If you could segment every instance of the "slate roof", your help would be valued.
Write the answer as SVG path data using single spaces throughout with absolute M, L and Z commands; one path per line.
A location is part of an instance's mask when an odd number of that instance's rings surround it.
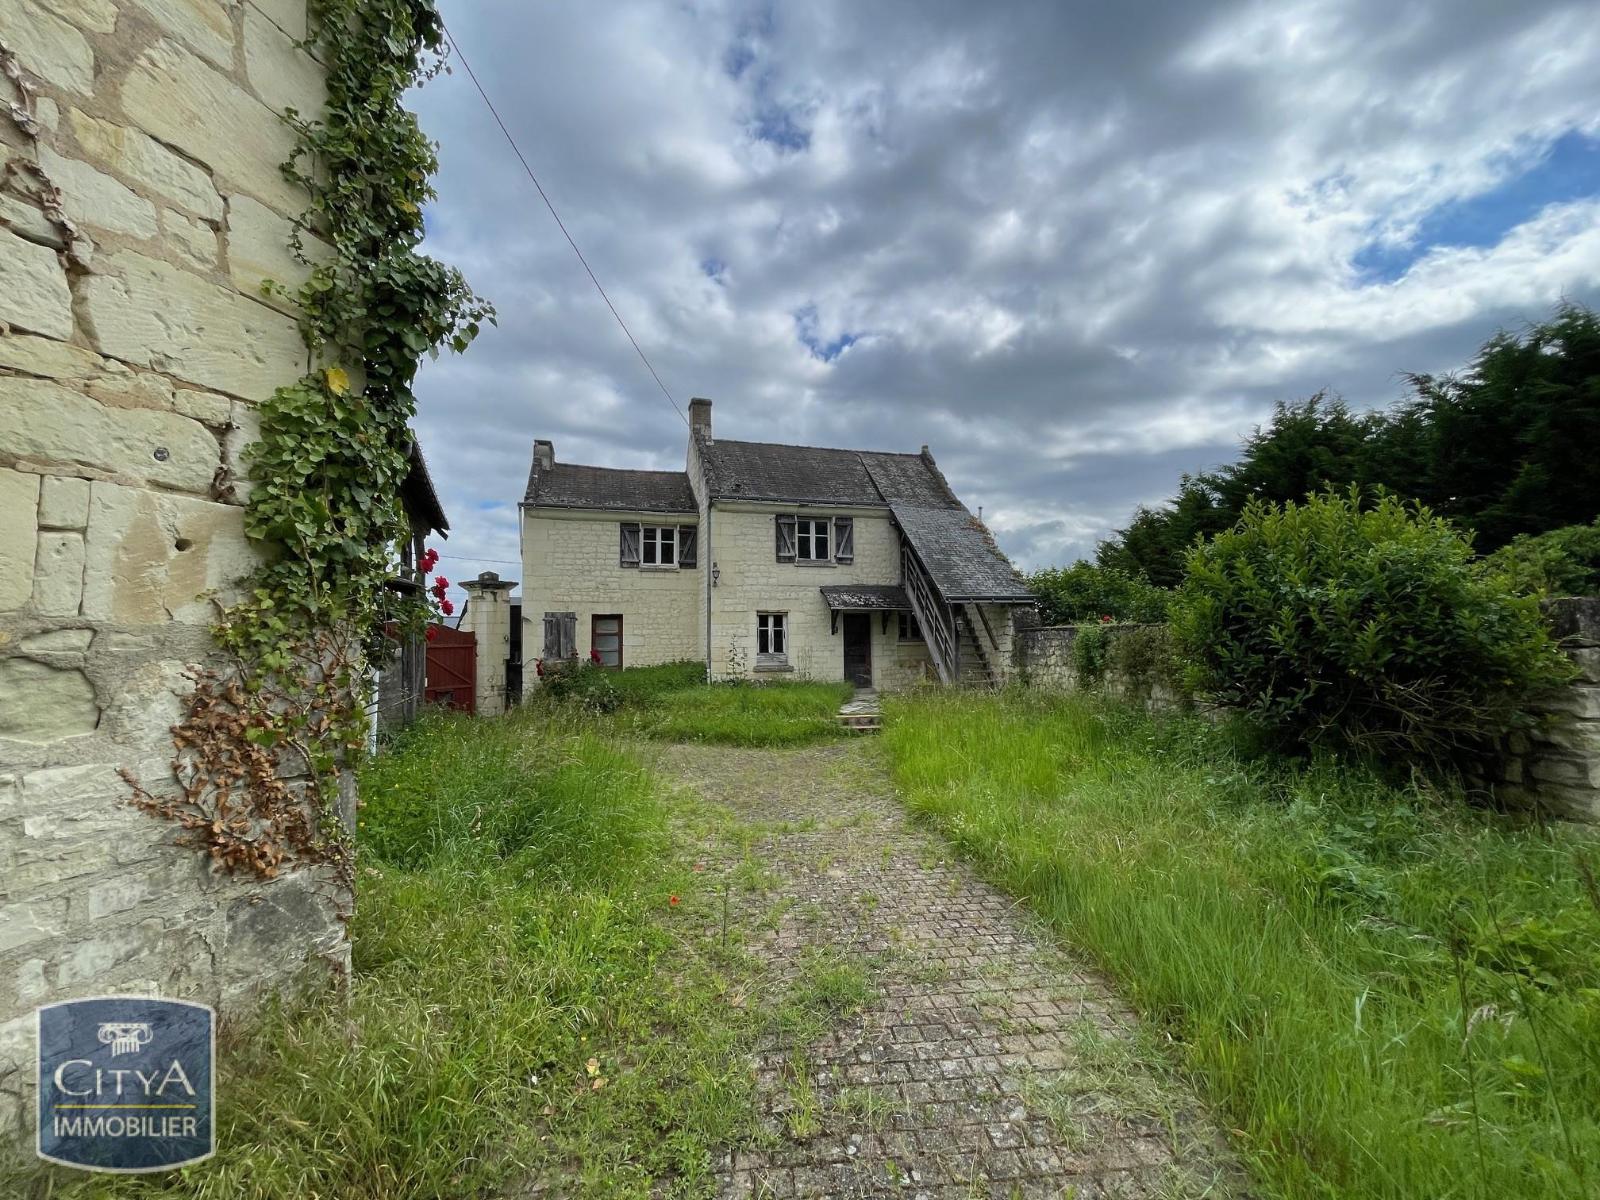
M 858 451 L 851 450 L 720 440 L 700 441 L 700 456 L 711 498 L 815 504 L 882 507 L 886 503 L 874 484 Z
M 898 585 L 831 585 L 820 589 L 828 608 L 834 610 L 911 611 L 911 605 L 903 588 Z
M 963 507 L 935 507 L 898 501 L 891 503 L 892 514 L 946 602 L 995 601 L 1025 603 L 1035 599 L 1015 569 L 1006 560 L 980 522 Z
M 557 462 L 548 470 L 531 470 L 524 503 L 536 507 L 573 508 L 691 514 L 698 511 L 686 472 L 656 471 L 595 467 Z

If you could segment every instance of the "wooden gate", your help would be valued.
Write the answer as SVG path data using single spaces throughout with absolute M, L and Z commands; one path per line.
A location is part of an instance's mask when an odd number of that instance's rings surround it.
M 429 640 L 426 649 L 426 667 L 424 697 L 427 703 L 444 705 L 470 714 L 475 712 L 476 655 L 475 634 L 435 624 L 429 626 Z

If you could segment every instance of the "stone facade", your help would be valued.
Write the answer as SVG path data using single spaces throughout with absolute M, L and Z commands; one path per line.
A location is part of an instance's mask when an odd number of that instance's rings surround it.
M 522 527 L 524 658 L 531 661 L 543 654 L 542 615 L 550 611 L 576 613 L 577 655 L 584 659 L 590 654 L 593 616 L 619 614 L 623 616 L 623 665 L 645 666 L 703 656 L 703 640 L 696 628 L 697 600 L 705 566 L 682 569 L 623 568 L 619 561 L 619 522 L 667 525 L 694 525 L 693 515 L 634 512 L 597 513 L 581 510 L 524 510 Z
M 1082 627 L 1075 625 L 1020 628 L 1016 632 L 1013 653 L 1018 673 L 1030 686 L 1060 690 L 1078 690 L 1093 687 L 1117 698 L 1157 707 L 1172 707 L 1182 703 L 1182 697 L 1166 682 L 1146 672 L 1135 677 L 1117 667 L 1114 656 L 1108 655 L 1112 660 L 1100 679 L 1087 683 L 1080 677 L 1076 643 Z M 1112 641 L 1135 633 L 1165 631 L 1161 625 L 1112 624 L 1104 627 L 1105 635 Z
M 271 883 L 219 876 L 197 852 L 172 846 L 173 826 L 128 807 L 124 769 L 152 789 L 170 784 L 171 732 L 190 689 L 186 667 L 214 661 L 207 623 L 254 560 L 243 534 L 240 452 L 255 424 L 253 406 L 303 373 L 307 358 L 292 315 L 259 294 L 262 277 L 295 275 L 281 240 L 304 201 L 279 173 L 292 139 L 276 111 L 289 103 L 309 113 L 321 104 L 321 68 L 293 42 L 304 33 L 304 0 L 272 0 L 273 19 L 236 0 L 11 0 L 0 7 L 0 41 L 35 92 L 28 97 L 0 75 L 0 82 L 0 421 L 0 1125 L 12 1123 L 28 1100 L 35 1005 L 86 994 L 145 991 L 206 1000 L 232 1012 L 312 966 L 344 966 L 348 953 L 331 878 L 299 871 Z

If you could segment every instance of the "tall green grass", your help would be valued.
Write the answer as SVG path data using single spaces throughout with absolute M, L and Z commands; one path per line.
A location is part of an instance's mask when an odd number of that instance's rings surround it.
M 723 967 L 673 931 L 669 895 L 692 899 L 698 877 L 672 857 L 666 842 L 664 792 L 638 763 L 575 722 L 551 722 L 545 714 L 494 721 L 430 716 L 363 771 L 354 968 L 347 997 L 328 996 L 305 1007 L 280 1009 L 226 1039 L 221 1060 L 218 1153 L 210 1162 L 171 1175 L 120 1179 L 19 1165 L 0 1169 L 0 1196 L 180 1196 L 224 1200 L 431 1200 L 522 1193 L 535 1178 L 560 1175 L 562 1195 L 646 1195 L 663 1178 L 688 1195 L 714 1191 L 713 1148 L 735 1141 L 753 1122 L 744 1014 L 725 1004 Z
M 657 697 L 652 705 L 635 718 L 635 727 L 649 737 L 679 741 L 695 741 L 742 746 L 789 746 L 845 735 L 837 719 L 838 709 L 855 693 L 850 683 L 782 682 L 757 685 L 715 684 L 668 692 Z
M 1469 810 L 1458 797 L 1386 786 L 1360 770 L 1326 763 L 1299 767 L 1246 760 L 1222 734 L 1194 718 L 1153 719 L 1072 697 L 928 695 L 891 701 L 883 735 L 902 794 L 998 883 L 1027 900 L 1070 941 L 1092 954 L 1146 1013 L 1178 1035 L 1192 1070 L 1231 1129 L 1264 1194 L 1291 1197 L 1591 1197 L 1600 1194 L 1600 902 L 1586 864 L 1597 856 L 1594 834 Z

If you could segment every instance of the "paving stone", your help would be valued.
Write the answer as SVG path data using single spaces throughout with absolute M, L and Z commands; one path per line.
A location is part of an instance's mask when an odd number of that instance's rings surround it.
M 766 1128 L 782 1140 L 756 1160 L 743 1152 L 719 1189 L 723 1196 L 886 1197 L 1227 1195 L 1233 1175 L 1216 1130 L 1195 1101 L 1179 1123 L 1177 1145 L 1169 1128 L 1110 1117 L 1061 1129 L 1026 1105 L 1032 1090 L 1070 1076 L 1075 1092 L 1092 1086 L 1093 1072 L 1080 1073 L 1084 1022 L 1105 1038 L 1127 1038 L 1136 1020 L 1106 980 L 1066 953 L 1008 897 L 982 882 L 940 841 L 911 823 L 892 793 L 875 743 L 854 741 L 779 752 L 676 745 L 666 750 L 663 766 L 712 801 L 731 808 L 769 883 L 760 895 L 734 887 L 748 943 L 783 987 L 802 981 L 817 953 L 856 960 L 875 980 L 876 1001 L 809 1044 L 777 1039 L 759 1049 L 752 1064 Z M 821 1129 L 808 1139 L 789 1136 L 791 1060 L 804 1057 L 817 1098 Z M 706 873 L 733 873 L 743 860 L 722 843 L 706 848 Z M 1116 1114 L 1116 1097 L 1088 1094 L 1077 1111 Z M 870 1092 L 875 1103 L 844 1105 L 845 1092 Z M 762 928 L 777 911 L 776 930 Z

